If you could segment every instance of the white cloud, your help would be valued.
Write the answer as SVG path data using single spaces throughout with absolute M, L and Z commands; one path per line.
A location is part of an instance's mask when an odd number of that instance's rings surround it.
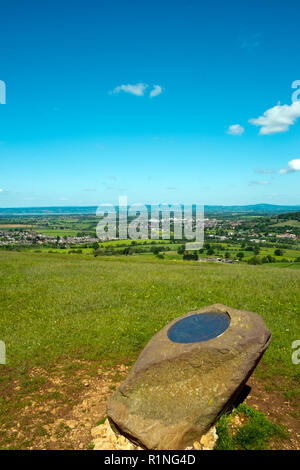
M 300 159 L 294 159 L 290 161 L 289 160 L 288 167 L 285 169 L 283 169 L 279 170 L 279 174 L 283 174 L 293 172 L 300 171 Z
M 112 93 L 118 93 L 121 91 L 123 91 L 127 93 L 130 93 L 137 96 L 143 96 L 145 91 L 148 86 L 147 84 L 140 83 L 135 85 L 129 84 L 125 85 L 123 84 L 115 88 Z
M 161 86 L 159 85 L 154 85 L 153 88 L 150 93 L 150 98 L 152 98 L 156 96 L 157 96 L 162 93 L 163 90 Z
M 128 85 L 123 84 L 119 86 L 116 87 L 110 94 L 114 93 L 118 93 L 122 91 L 132 94 L 136 96 L 144 96 L 145 92 L 149 85 L 144 83 L 140 83 L 136 84 L 126 84 Z M 152 98 L 159 95 L 163 92 L 163 88 L 159 85 L 153 85 L 153 87 L 149 95 L 151 99 Z
M 296 101 L 289 105 L 281 105 L 279 104 L 269 109 L 260 117 L 248 120 L 250 123 L 256 126 L 261 126 L 259 134 L 264 135 L 268 135 L 287 131 L 291 125 L 293 125 L 300 116 L 300 101 Z
M 229 126 L 227 133 L 231 135 L 241 135 L 243 134 L 245 130 L 241 125 L 237 124 Z
M 4 190 L 0 188 L 0 193 L 4 191 Z

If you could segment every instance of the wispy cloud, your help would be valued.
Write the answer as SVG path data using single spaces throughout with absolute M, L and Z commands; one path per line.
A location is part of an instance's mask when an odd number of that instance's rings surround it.
M 113 190 L 116 191 L 127 191 L 128 189 L 129 188 L 118 186 L 108 186 L 104 189 L 111 191 Z
M 249 184 L 249 186 L 266 185 L 271 184 L 267 181 L 252 181 Z
M 242 126 L 238 124 L 230 125 L 227 131 L 227 134 L 233 135 L 237 135 L 239 136 L 243 134 L 245 130 Z
M 153 88 L 150 93 L 150 98 L 152 98 L 156 96 L 157 96 L 162 93 L 163 90 L 161 86 L 159 85 L 154 85 Z
M 274 173 L 274 170 L 273 169 L 261 168 L 254 168 L 254 172 L 258 174 L 270 174 Z
M 126 84 L 128 85 L 123 84 L 119 86 L 118 86 L 110 93 L 118 93 L 122 91 L 132 94 L 136 96 L 143 96 L 145 91 L 148 86 L 148 85 L 143 83 L 140 83 L 136 84 Z
M 253 125 L 261 127 L 259 133 L 261 135 L 268 135 L 287 131 L 291 125 L 293 125 L 300 116 L 300 101 L 296 101 L 289 105 L 281 105 L 279 104 L 265 111 L 263 115 L 257 118 L 251 119 L 248 121 Z
M 283 174 L 300 171 L 300 159 L 294 159 L 290 161 L 289 160 L 287 168 L 279 170 L 279 174 Z
M 0 192 L 1 194 L 4 190 L 0 188 Z
M 250 49 L 248 50 L 254 49 L 260 46 L 261 42 L 262 33 L 257 33 L 253 35 L 246 38 L 241 39 L 240 42 L 240 47 L 243 49 Z
M 122 91 L 126 93 L 132 94 L 136 96 L 144 96 L 146 90 L 149 86 L 148 84 L 144 83 L 140 83 L 136 84 L 123 84 L 119 86 L 118 86 L 111 92 L 108 93 L 113 94 L 119 93 Z M 149 94 L 150 99 L 159 95 L 163 92 L 163 88 L 159 85 L 153 85 L 153 87 Z

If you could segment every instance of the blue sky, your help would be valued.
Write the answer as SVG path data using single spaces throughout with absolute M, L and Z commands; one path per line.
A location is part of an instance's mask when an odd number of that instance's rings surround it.
M 193 0 L 127 1 L 87 0 L 11 0 L 0 5 L 0 41 L 1 47 L 0 78 L 6 85 L 6 104 L 0 104 L 0 207 L 66 205 L 85 205 L 117 202 L 119 195 L 127 195 L 129 202 L 163 203 L 168 202 L 219 204 L 250 204 L 255 203 L 300 204 L 300 102 L 292 102 L 292 83 L 300 79 L 300 60 L 299 33 L 300 5 L 297 0 L 234 0 L 208 2 Z

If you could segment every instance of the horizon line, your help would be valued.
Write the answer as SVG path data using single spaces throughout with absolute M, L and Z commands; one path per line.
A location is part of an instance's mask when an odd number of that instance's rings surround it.
M 285 207 L 300 207 L 300 203 L 290 204 L 282 204 L 260 203 L 256 203 L 236 204 L 236 203 L 224 205 L 225 204 L 212 204 L 194 203 L 190 204 L 178 203 L 155 203 L 145 202 L 143 203 L 138 203 L 140 205 L 146 205 L 144 206 L 153 205 L 153 206 L 160 205 L 181 205 L 192 206 L 197 204 L 202 205 L 205 207 L 235 207 L 262 206 Z M 68 205 L 49 205 L 45 206 L 41 205 L 27 206 L 20 206 L 0 207 L 0 211 L 2 210 L 17 209 L 41 209 L 64 208 L 96 208 L 100 206 L 111 205 L 116 207 L 120 204 L 108 203 L 97 205 L 96 204 L 82 205 L 74 205 L 76 204 Z M 127 205 L 130 206 L 137 203 L 132 203 Z

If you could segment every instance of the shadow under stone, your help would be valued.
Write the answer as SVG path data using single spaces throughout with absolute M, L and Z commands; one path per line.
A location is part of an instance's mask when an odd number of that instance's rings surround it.
M 244 402 L 251 391 L 251 387 L 248 385 L 244 385 L 244 386 L 239 394 L 236 398 L 234 402 L 233 403 L 233 407 L 235 408 L 239 405 Z

